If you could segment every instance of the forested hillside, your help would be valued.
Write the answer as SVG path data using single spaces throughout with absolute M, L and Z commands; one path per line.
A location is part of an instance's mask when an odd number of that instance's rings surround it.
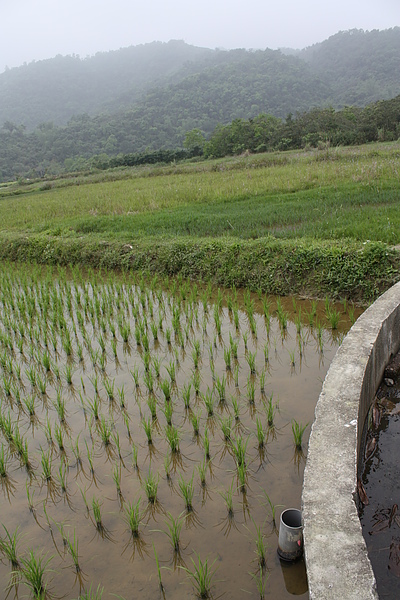
M 387 99 L 400 94 L 400 27 L 388 30 L 365 32 L 358 30 L 338 33 L 322 43 L 309 47 L 294 55 L 277 51 L 213 50 L 191 46 L 182 41 L 158 42 L 101 53 L 82 59 L 77 56 L 59 56 L 8 70 L 0 74 L 0 124 L 9 121 L 31 129 L 44 122 L 52 122 L 57 125 L 66 124 L 72 116 L 86 113 L 92 115 L 128 110 L 140 104 L 142 112 L 149 103 L 151 110 L 167 103 L 169 112 L 177 108 L 183 95 L 191 117 L 203 120 L 211 109 L 212 125 L 202 127 L 209 131 L 215 124 L 215 118 L 226 122 L 236 117 L 247 118 L 260 112 L 271 112 L 277 116 L 285 116 L 286 112 L 305 110 L 323 103 L 339 108 L 346 104 L 362 106 L 380 99 Z
M 352 30 L 345 32 L 340 32 L 321 43 L 305 49 L 298 54 L 299 58 L 307 62 L 315 74 L 331 87 L 332 93 L 331 103 L 336 106 L 350 105 L 363 106 L 379 99 L 387 99 L 392 98 L 400 93 L 400 28 L 396 27 L 383 31 L 374 30 L 370 32 L 364 32 L 360 30 Z
M 258 115 L 268 115 L 268 127 L 275 122 L 273 134 L 255 133 L 253 142 L 240 140 L 226 145 L 231 150 L 300 147 L 328 139 L 335 143 L 359 143 L 376 139 L 396 139 L 398 102 L 383 111 L 374 109 L 370 114 L 362 110 L 365 105 L 400 95 L 400 27 L 389 30 L 366 32 L 355 30 L 339 33 L 324 42 L 296 53 L 267 50 L 249 51 L 242 49 L 228 51 L 197 48 L 180 41 L 149 44 L 96 55 L 82 60 L 78 57 L 58 57 L 9 70 L 0 75 L 0 165 L 0 181 L 22 175 L 52 173 L 85 167 L 93 156 L 101 156 L 102 165 L 115 156 L 155 151 L 182 148 L 186 132 L 199 128 L 204 139 L 214 143 L 217 135 L 223 134 L 224 142 L 231 123 L 253 120 L 256 125 Z M 218 151 L 209 151 L 209 155 L 221 155 L 221 145 L 218 141 Z
M 99 53 L 92 57 L 82 59 L 78 56 L 56 56 L 55 58 L 31 63 L 17 68 L 9 69 L 0 75 L 0 123 L 11 121 L 18 125 L 22 124 L 30 129 L 44 122 L 52 122 L 57 125 L 66 124 L 72 116 L 86 113 L 91 115 L 104 111 L 114 111 L 119 107 L 128 104 L 132 106 L 150 86 L 161 86 L 171 77 L 177 77 L 180 70 L 188 62 L 194 63 L 202 58 L 214 54 L 212 50 L 190 46 L 179 41 L 171 41 L 167 43 L 155 42 L 145 45 L 133 46 L 115 51 Z

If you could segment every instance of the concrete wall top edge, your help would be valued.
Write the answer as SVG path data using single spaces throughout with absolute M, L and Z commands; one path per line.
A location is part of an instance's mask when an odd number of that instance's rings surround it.
M 391 357 L 400 348 L 400 282 L 385 293 L 361 315 L 344 340 L 329 368 L 315 411 L 315 420 L 312 426 L 303 486 L 302 503 L 304 530 L 304 543 L 310 598 L 321 600 L 377 599 L 376 583 L 367 552 L 353 495 L 357 484 L 357 451 L 364 420 L 381 380 L 384 369 Z

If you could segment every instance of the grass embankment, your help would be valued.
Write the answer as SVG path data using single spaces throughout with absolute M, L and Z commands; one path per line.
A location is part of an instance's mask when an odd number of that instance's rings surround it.
M 399 252 L 392 247 L 400 243 L 400 148 L 398 144 L 376 144 L 363 147 L 258 155 L 164 167 L 140 168 L 110 172 L 0 189 L 0 201 L 2 220 L 0 235 L 2 258 L 66 264 L 101 265 L 113 268 L 149 269 L 158 272 L 212 280 L 221 285 L 246 286 L 275 294 L 304 293 L 318 296 L 327 295 L 365 301 L 372 299 L 399 278 L 400 268 Z

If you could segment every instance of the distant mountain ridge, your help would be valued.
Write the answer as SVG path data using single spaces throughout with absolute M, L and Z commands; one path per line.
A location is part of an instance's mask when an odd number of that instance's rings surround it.
M 41 123 L 52 122 L 56 125 L 64 125 L 76 115 L 114 115 L 124 112 L 146 114 L 147 109 L 161 111 L 163 121 L 168 107 L 173 126 L 177 105 L 188 113 L 177 125 L 179 130 L 192 123 L 208 133 L 218 121 L 227 122 L 237 117 L 248 118 L 260 112 L 267 112 L 279 116 L 325 105 L 339 108 L 347 104 L 362 106 L 374 101 L 394 97 L 400 93 L 400 27 L 386 30 L 366 32 L 359 30 L 341 32 L 320 43 L 300 51 L 288 49 L 283 51 L 213 50 L 188 45 L 182 41 L 158 42 L 101 53 L 85 59 L 74 56 L 59 56 L 8 70 L 0 75 L 0 124 L 7 122 L 33 129 Z M 157 119 L 145 117 L 158 127 Z

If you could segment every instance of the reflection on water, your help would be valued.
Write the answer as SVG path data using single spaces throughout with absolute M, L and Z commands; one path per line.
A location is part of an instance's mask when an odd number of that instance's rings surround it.
M 31 555 L 42 559 L 49 593 L 55 598 L 77 598 L 83 589 L 104 587 L 104 596 L 159 598 L 158 559 L 165 597 L 189 598 L 192 594 L 193 577 L 188 576 L 200 559 L 217 572 L 210 583 L 213 597 L 238 598 L 264 590 L 265 597 L 282 598 L 307 593 L 304 564 L 281 565 L 277 555 L 277 523 L 283 507 L 299 506 L 310 425 L 306 427 L 301 448 L 295 448 L 292 432 L 293 419 L 303 425 L 311 422 L 323 378 L 350 319 L 341 313 L 338 329 L 328 329 L 327 309 L 338 312 L 340 308 L 304 301 L 268 299 L 259 295 L 218 290 L 179 280 L 148 280 L 133 274 L 103 276 L 93 272 L 86 280 L 81 274 L 10 268 L 5 265 L 1 275 L 0 373 L 1 401 L 1 439 L 0 470 L 3 555 L 0 565 L 0 598 L 23 597 L 28 593 L 26 574 L 12 582 L 12 567 L 4 548 L 14 534 L 20 565 Z M 175 549 L 170 528 L 179 523 L 179 551 Z M 266 566 L 260 570 L 260 544 L 264 549 Z

